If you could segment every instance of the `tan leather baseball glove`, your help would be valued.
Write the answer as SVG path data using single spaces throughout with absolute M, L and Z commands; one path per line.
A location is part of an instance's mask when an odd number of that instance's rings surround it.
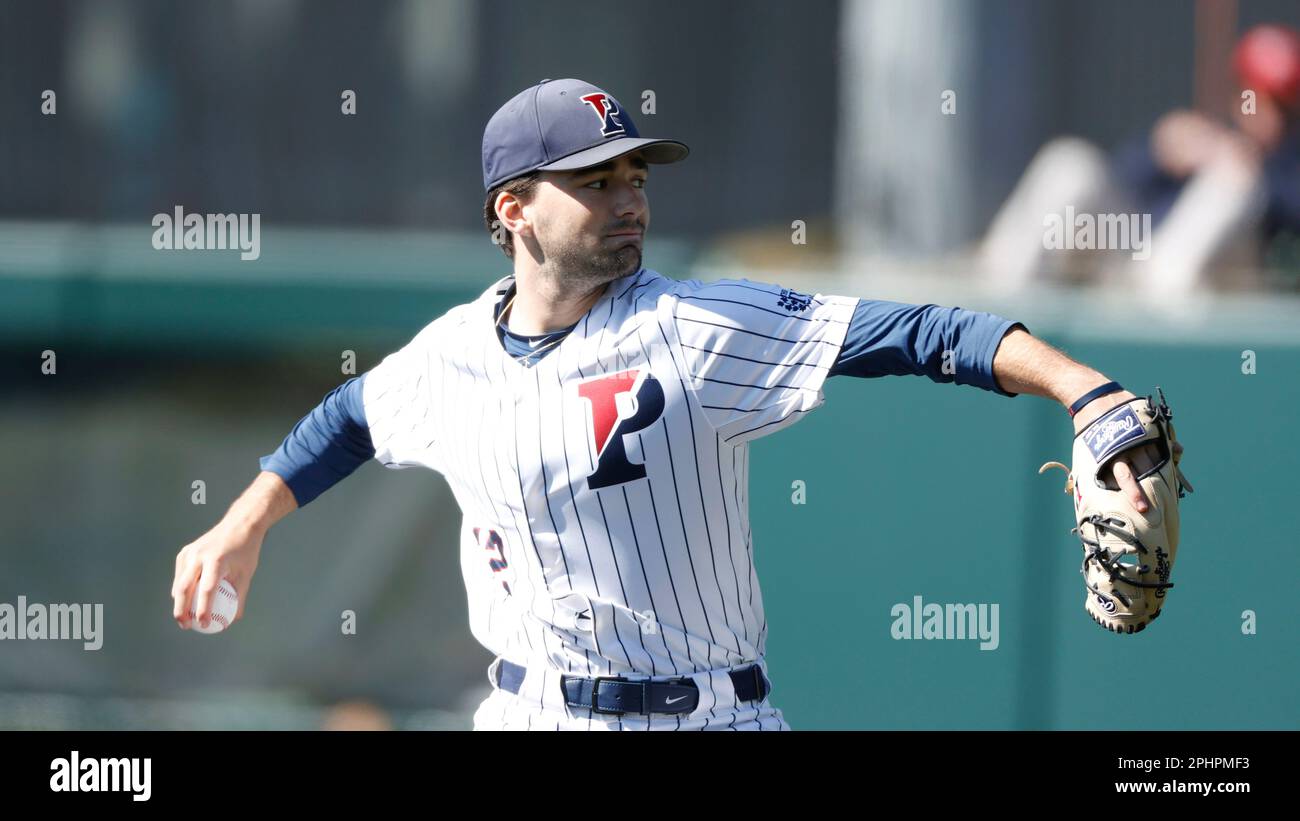
M 1116 633 L 1137 633 L 1158 616 L 1166 598 L 1180 537 L 1179 500 L 1193 489 L 1177 466 L 1180 459 L 1170 410 L 1159 387 L 1159 405 L 1150 397 L 1136 398 L 1107 411 L 1076 435 L 1073 448 L 1073 471 L 1056 461 L 1039 467 L 1040 474 L 1053 465 L 1070 474 L 1064 491 L 1073 495 L 1076 525 L 1071 531 L 1080 537 L 1084 553 L 1081 571 L 1086 584 L 1085 609 L 1098 624 Z M 1150 503 L 1147 512 L 1139 514 L 1113 477 L 1112 466 L 1121 455 L 1130 462 L 1133 474 Z

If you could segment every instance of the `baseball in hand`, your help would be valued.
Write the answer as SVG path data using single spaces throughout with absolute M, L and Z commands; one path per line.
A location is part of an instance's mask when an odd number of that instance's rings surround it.
M 192 601 L 189 614 L 191 618 L 191 629 L 204 634 L 217 634 L 229 627 L 238 611 L 238 596 L 234 587 L 227 580 L 222 579 L 212 595 L 210 620 L 207 628 L 202 627 L 198 620 L 195 608 L 197 593 Z

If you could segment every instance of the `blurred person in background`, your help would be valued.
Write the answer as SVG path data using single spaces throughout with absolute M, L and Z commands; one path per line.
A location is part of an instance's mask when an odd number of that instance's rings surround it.
M 1055 139 L 1041 149 L 994 220 L 980 250 L 980 270 L 995 286 L 1010 292 L 1034 280 L 1063 281 L 1095 280 L 1136 289 L 1154 299 L 1185 295 L 1208 286 L 1220 288 L 1260 287 L 1260 265 L 1269 242 L 1300 236 L 1300 33 L 1281 25 L 1255 27 L 1239 40 L 1233 61 L 1238 87 L 1227 123 L 1197 111 L 1175 110 L 1162 116 L 1147 135 L 1122 146 L 1110 158 L 1090 142 L 1074 137 Z M 1105 248 L 1098 228 L 1095 249 L 1065 253 L 1048 247 L 1046 221 L 1071 206 L 1075 215 L 1148 214 L 1153 235 L 1144 237 L 1146 252 L 1132 253 L 1133 241 L 1125 248 Z
M 385 731 L 394 729 L 392 719 L 382 707 L 364 699 L 341 701 L 327 709 L 322 717 L 320 729 L 328 731 Z

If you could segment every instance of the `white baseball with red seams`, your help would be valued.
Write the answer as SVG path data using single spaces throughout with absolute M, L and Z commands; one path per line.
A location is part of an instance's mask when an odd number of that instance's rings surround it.
M 234 587 L 227 580 L 222 579 L 213 593 L 209 625 L 206 629 L 200 624 L 195 611 L 195 601 L 192 600 L 189 614 L 192 622 L 191 627 L 194 631 L 205 634 L 217 634 L 229 627 L 238 611 L 238 596 Z M 197 599 L 197 590 L 194 598 Z

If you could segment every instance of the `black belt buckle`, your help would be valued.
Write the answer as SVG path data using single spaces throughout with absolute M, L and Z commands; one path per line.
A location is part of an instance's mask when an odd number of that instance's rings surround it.
M 595 677 L 592 681 L 591 703 L 590 708 L 593 713 L 599 714 L 620 716 L 624 715 L 629 711 L 620 709 L 608 710 L 603 709 L 598 706 L 599 687 L 602 681 L 608 681 L 626 684 L 631 682 L 621 677 Z M 648 695 L 646 681 L 641 682 L 642 690 L 642 707 L 644 710 Z

